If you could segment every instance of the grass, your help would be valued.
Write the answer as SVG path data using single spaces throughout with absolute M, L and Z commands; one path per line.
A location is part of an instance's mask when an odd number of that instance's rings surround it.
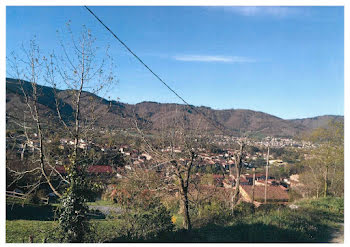
M 58 242 L 59 238 L 58 231 L 57 232 L 58 222 L 56 221 L 49 221 L 27 220 L 6 220 L 6 243 L 28 243 L 30 236 L 33 236 L 33 242 L 37 243 L 48 242 Z M 109 239 L 116 238 L 118 231 L 118 222 L 115 220 L 91 220 L 90 222 L 95 233 L 93 237 L 93 242 L 103 242 Z
M 333 213 L 339 213 L 340 215 L 344 213 L 344 200 L 345 199 L 341 198 L 325 197 L 327 198 L 311 199 L 312 200 L 308 199 L 301 200 L 296 204 L 304 208 L 313 209 L 317 209 L 330 212 Z
M 90 206 L 115 206 L 115 203 L 113 201 L 105 200 L 97 200 L 99 201 L 91 202 L 86 203 Z
M 158 239 L 151 240 L 150 242 L 247 242 L 252 243 L 275 242 L 291 242 L 298 243 L 302 242 L 311 243 L 317 243 L 328 242 L 332 239 L 332 234 L 341 222 L 344 222 L 344 202 L 342 198 L 320 198 L 322 199 L 304 200 L 298 202 L 299 208 L 294 210 L 287 207 L 269 210 L 257 209 L 254 214 L 241 215 L 240 217 L 232 218 L 224 224 L 216 224 L 209 222 L 205 225 L 198 226 L 189 233 L 181 229 L 182 225 L 182 219 L 181 215 L 176 215 L 175 231 Z M 46 242 L 57 242 L 57 221 L 35 220 L 6 220 L 6 242 L 11 243 L 13 242 L 20 243 L 29 241 L 29 236 L 34 236 L 34 242 L 42 242 L 46 238 Z M 118 219 L 106 219 L 102 220 L 90 220 L 94 230 L 92 242 L 127 242 L 120 235 L 121 230 Z M 27 212 L 33 209 L 33 205 L 27 205 L 21 209 Z M 99 201 L 91 204 L 94 205 L 110 205 L 107 203 Z
M 31 235 L 33 237 L 33 241 L 37 243 L 46 241 L 47 242 L 58 242 L 59 238 L 57 230 L 58 224 L 57 220 L 55 220 L 55 214 L 58 204 L 45 205 L 43 204 L 35 204 L 22 200 L 14 198 L 7 198 L 6 203 L 6 243 L 28 243 Z M 119 227 L 117 220 L 98 220 L 99 217 L 92 217 L 91 215 L 92 220 L 90 220 L 91 225 L 95 233 L 92 240 L 94 242 L 101 242 L 118 237 Z M 89 202 L 88 205 L 101 206 L 113 206 L 113 201 L 97 201 L 95 202 Z
M 339 228 L 339 223 L 344 222 L 344 200 L 341 198 L 330 198 L 311 199 L 303 200 L 298 203 L 299 207 L 296 211 L 286 207 L 270 210 L 259 209 L 253 214 L 242 215 L 241 217 L 229 220 L 226 224 L 218 224 L 210 223 L 193 229 L 191 233 L 187 233 L 181 230 L 174 232 L 166 242 L 242 242 L 257 243 L 272 242 L 317 243 L 329 242 L 335 229 Z M 179 217 L 178 225 L 182 225 Z
M 48 233 L 52 232 L 54 235 L 54 231 L 57 227 L 57 222 L 53 221 L 48 221 L 26 220 L 6 220 L 6 243 L 29 243 L 29 237 L 32 236 L 34 237 L 34 242 L 41 242 L 51 234 Z

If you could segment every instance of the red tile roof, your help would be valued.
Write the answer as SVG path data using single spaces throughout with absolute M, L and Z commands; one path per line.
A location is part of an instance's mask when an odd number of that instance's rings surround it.
M 267 189 L 267 200 L 283 201 L 287 201 L 289 198 L 288 192 L 283 189 L 279 186 L 268 186 Z M 254 193 L 255 200 L 259 201 L 264 200 L 265 190 L 265 186 L 255 186 Z M 252 196 L 252 186 L 250 185 L 242 185 L 241 188 L 248 194 L 251 199 Z
M 199 193 L 206 196 L 211 195 L 210 199 L 211 198 L 218 198 L 221 200 L 225 201 L 229 201 L 231 197 L 231 193 L 232 189 L 230 188 L 218 187 L 210 185 L 199 185 L 199 190 L 195 190 L 192 186 L 191 190 L 192 189 L 191 195 L 198 195 L 198 193 Z

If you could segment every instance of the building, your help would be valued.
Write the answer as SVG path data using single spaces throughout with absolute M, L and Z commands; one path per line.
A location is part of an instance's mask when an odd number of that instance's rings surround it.
M 268 203 L 279 204 L 287 204 L 289 200 L 289 196 L 288 192 L 286 188 L 282 186 L 276 186 L 268 185 L 267 190 L 267 201 Z M 254 189 L 254 203 L 257 207 L 258 206 L 264 202 L 265 194 L 265 186 L 255 186 Z M 253 190 L 253 186 L 249 185 L 241 185 L 240 188 L 240 192 L 243 200 L 247 202 L 252 202 Z

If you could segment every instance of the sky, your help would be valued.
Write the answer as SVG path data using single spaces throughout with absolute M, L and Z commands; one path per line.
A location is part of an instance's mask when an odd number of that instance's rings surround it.
M 155 72 L 189 103 L 198 106 L 206 106 L 216 109 L 248 109 L 265 112 L 285 119 L 302 118 L 329 114 L 336 115 L 344 115 L 344 7 L 243 7 L 218 7 L 122 7 L 118 6 L 108 7 L 91 6 L 91 10 L 102 20 Z M 8 57 L 12 51 L 18 52 L 22 42 L 25 46 L 34 36 L 44 53 L 54 50 L 59 53 L 60 47 L 56 30 L 62 30 L 70 19 L 73 30 L 78 32 L 83 24 L 90 29 L 99 47 L 110 45 L 110 55 L 115 59 L 118 82 L 108 94 L 112 99 L 132 104 L 144 101 L 153 101 L 165 103 L 182 103 L 179 99 L 173 94 L 133 57 L 96 20 L 85 8 L 78 7 L 6 7 L 6 50 Z M 68 43 L 69 37 L 63 37 Z

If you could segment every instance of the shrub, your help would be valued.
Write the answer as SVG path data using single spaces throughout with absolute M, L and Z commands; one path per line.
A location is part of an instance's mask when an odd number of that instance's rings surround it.
M 38 195 L 36 194 L 38 193 L 31 193 L 33 194 L 29 194 L 26 199 L 27 202 L 30 203 L 34 204 L 38 204 L 40 203 L 40 199 Z
M 147 208 L 143 207 L 136 207 L 129 211 L 126 210 L 121 216 L 121 227 L 124 231 L 124 237 L 130 240 L 147 240 L 159 238 L 168 233 L 172 231 L 174 226 L 172 222 L 171 216 L 168 210 L 160 202 L 155 200 L 147 205 Z
M 285 206 L 284 205 L 276 204 L 261 204 L 257 209 L 256 211 L 258 212 L 265 213 L 269 213 L 273 211 L 285 208 Z
M 60 201 L 59 212 L 59 230 L 61 234 L 61 242 L 68 242 L 72 243 L 89 241 L 89 234 L 91 231 L 87 215 L 89 211 L 88 207 L 86 203 L 90 190 L 89 183 L 86 182 L 84 170 L 79 170 L 74 164 L 71 169 L 68 170 L 68 176 L 67 176 L 70 181 L 70 185 L 67 189 Z
M 168 196 L 162 200 L 163 205 L 165 206 L 172 216 L 178 213 L 180 209 L 180 202 L 176 197 L 172 196 Z
M 303 198 L 301 194 L 294 190 L 290 189 L 288 193 L 289 197 L 289 201 L 292 202 L 293 202 L 302 198 Z
M 29 194 L 26 200 L 27 202 L 35 204 L 40 204 L 41 202 L 41 198 L 45 198 L 46 196 L 46 191 L 42 189 L 40 190 L 38 190 L 31 194 Z
M 314 200 L 310 201 L 310 203 L 313 207 L 318 208 L 334 211 L 339 211 L 339 212 L 344 210 L 344 198 L 337 198 L 331 197 L 327 197 L 325 198 L 321 198 L 318 200 Z
M 59 222 L 60 230 L 63 242 L 86 242 L 86 237 L 90 231 L 87 215 L 88 211 L 88 208 L 86 204 L 86 200 L 79 192 L 77 193 L 73 187 L 73 190 L 68 190 L 66 194 L 61 198 Z
M 242 217 L 254 214 L 255 210 L 255 207 L 253 203 L 243 202 L 240 203 L 234 207 L 233 211 L 233 215 L 236 217 Z
M 100 183 L 92 182 L 88 182 L 90 183 L 86 183 L 86 188 L 88 191 L 88 193 L 86 193 L 86 198 L 88 202 L 95 202 L 98 197 L 102 197 L 103 189 L 103 185 Z
M 226 207 L 224 203 L 216 200 L 214 200 L 200 207 L 199 208 L 197 214 L 193 221 L 194 225 L 198 227 L 203 226 L 209 224 L 215 224 L 220 225 L 228 223 L 232 218 L 231 216 L 230 209 Z
M 157 240 L 162 238 L 174 229 L 171 219 L 171 215 L 168 209 L 161 203 L 161 195 L 159 192 L 158 188 L 163 185 L 158 174 L 154 171 L 145 171 L 142 169 L 135 169 L 130 172 L 130 174 L 120 181 L 118 185 L 114 188 L 110 195 L 113 200 L 123 211 L 119 217 L 120 219 L 121 229 L 123 230 L 121 239 L 122 241 L 149 240 L 157 238 Z M 175 206 L 172 210 L 175 210 Z
M 344 198 L 338 197 L 328 197 L 324 198 L 321 198 L 308 200 L 300 201 L 299 204 L 313 209 L 324 210 L 333 212 L 342 213 L 344 212 Z
M 123 207 L 123 213 L 118 217 L 120 222 L 121 229 L 123 229 L 122 238 L 128 240 L 148 240 L 158 238 L 160 238 L 173 230 L 174 225 L 172 224 L 171 215 L 169 211 L 161 202 L 160 198 L 153 192 L 146 189 L 139 191 L 125 187 L 127 188 L 116 189 L 114 192 L 114 199 L 118 206 Z

